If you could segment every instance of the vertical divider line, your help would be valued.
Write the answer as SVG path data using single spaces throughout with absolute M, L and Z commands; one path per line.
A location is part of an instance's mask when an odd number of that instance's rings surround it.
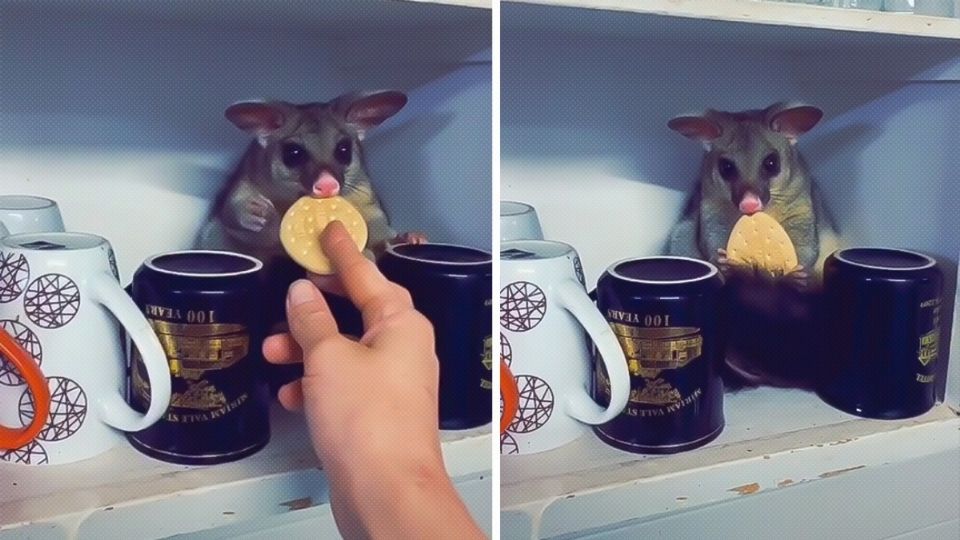
M 499 211 L 500 189 L 500 80 L 501 66 L 500 41 L 500 0 L 491 0 L 492 4 L 492 103 L 492 169 L 491 210 L 493 271 L 492 295 L 493 307 L 493 319 L 491 328 L 496 329 L 491 335 L 493 351 L 499 351 L 499 296 L 500 270 L 499 244 L 500 234 Z M 493 387 L 491 407 L 495 421 L 491 422 L 493 433 L 491 440 L 492 474 L 492 538 L 500 539 L 500 483 L 501 473 L 499 455 L 499 394 L 500 390 L 499 355 L 497 354 L 496 366 L 492 369 Z

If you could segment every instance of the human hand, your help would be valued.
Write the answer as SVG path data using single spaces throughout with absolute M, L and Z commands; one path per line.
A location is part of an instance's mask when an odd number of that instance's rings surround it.
M 263 345 L 264 356 L 273 363 L 304 362 L 304 377 L 280 389 L 279 401 L 289 410 L 304 410 L 312 442 L 331 480 L 331 495 L 335 518 L 346 536 L 377 536 L 377 531 L 389 536 L 432 537 L 431 532 L 473 531 L 480 535 L 457 497 L 444 468 L 438 432 L 438 369 L 432 324 L 415 309 L 408 291 L 387 280 L 371 261 L 361 255 L 341 223 L 332 222 L 321 235 L 321 244 L 339 277 L 334 281 L 326 277 L 325 290 L 337 285 L 363 313 L 364 333 L 358 342 L 343 336 L 317 287 L 309 280 L 300 280 L 291 285 L 286 305 L 290 333 L 271 336 Z

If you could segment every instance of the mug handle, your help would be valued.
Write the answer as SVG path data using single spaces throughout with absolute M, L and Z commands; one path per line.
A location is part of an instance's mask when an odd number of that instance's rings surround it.
M 40 432 L 48 420 L 50 403 L 50 394 L 47 382 L 43 374 L 33 358 L 6 332 L 0 329 L 0 351 L 21 375 L 26 382 L 29 392 L 33 395 L 34 407 L 34 416 L 32 421 L 28 426 L 17 429 L 0 426 L 0 449 L 17 449 L 31 442 Z
M 514 377 L 505 362 L 501 359 L 500 366 L 500 389 L 504 404 L 503 410 L 500 420 L 500 434 L 504 433 L 515 418 L 519 405 L 519 392 Z
M 169 405 L 171 394 L 171 378 L 166 355 L 154 331 L 133 300 L 127 295 L 113 276 L 104 272 L 96 275 L 91 281 L 91 288 L 96 301 L 108 309 L 121 324 L 139 352 L 145 366 L 150 385 L 150 406 L 146 413 L 142 414 L 134 410 L 126 401 L 120 392 L 109 395 L 100 403 L 103 422 L 122 431 L 132 432 L 144 430 L 158 421 L 166 411 Z
M 593 400 L 588 390 L 572 394 L 567 401 L 567 412 L 576 419 L 588 424 L 595 425 L 605 423 L 615 418 L 627 407 L 630 391 L 630 378 L 625 356 L 607 321 L 600 313 L 580 284 L 571 279 L 565 279 L 558 287 L 558 299 L 561 305 L 575 317 L 593 341 L 609 376 L 611 388 L 611 398 L 608 407 L 604 409 Z

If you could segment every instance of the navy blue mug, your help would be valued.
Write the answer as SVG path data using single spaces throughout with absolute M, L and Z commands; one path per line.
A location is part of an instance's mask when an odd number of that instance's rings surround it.
M 429 319 L 434 327 L 439 368 L 439 422 L 441 429 L 466 429 L 490 423 L 492 418 L 492 255 L 488 252 L 470 247 L 442 244 L 403 244 L 389 247 L 377 263 L 381 271 L 389 280 L 406 288 L 410 293 L 416 309 Z
M 835 252 L 826 259 L 824 269 L 824 296 L 826 319 L 826 347 L 818 372 L 818 394 L 829 404 L 848 413 L 870 418 L 895 419 L 917 416 L 931 409 L 936 403 L 936 378 L 939 353 L 940 320 L 943 277 L 935 261 L 928 256 L 905 250 L 878 248 L 851 248 Z
M 647 257 L 620 261 L 610 266 L 600 278 L 597 287 L 597 306 L 609 323 L 625 354 L 631 378 L 631 394 L 626 408 L 616 419 L 594 428 L 599 438 L 610 445 L 630 452 L 659 454 L 680 452 L 704 445 L 716 438 L 724 428 L 722 366 L 726 345 L 721 306 L 722 282 L 717 268 L 708 262 L 678 257 Z M 610 387 L 602 362 L 596 361 L 594 377 L 594 396 L 602 406 L 610 402 Z
M 261 347 L 265 331 L 259 273 L 263 265 L 257 259 L 236 253 L 201 251 L 183 251 L 151 257 L 138 269 L 128 290 L 159 338 L 168 359 L 172 383 L 171 403 L 164 417 L 148 429 L 127 435 L 132 445 L 145 454 L 164 461 L 186 464 L 214 464 L 236 460 L 252 454 L 264 447 L 269 441 L 269 396 L 263 380 Z M 128 399 L 134 409 L 145 410 L 149 404 L 149 381 L 144 377 L 142 363 L 135 352 L 131 360 Z

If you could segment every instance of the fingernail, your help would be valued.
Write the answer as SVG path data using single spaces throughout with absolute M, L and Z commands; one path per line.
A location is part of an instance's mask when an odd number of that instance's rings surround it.
M 318 299 L 319 293 L 315 286 L 310 282 L 306 280 L 298 280 L 291 285 L 288 295 L 288 305 L 292 307 Z

